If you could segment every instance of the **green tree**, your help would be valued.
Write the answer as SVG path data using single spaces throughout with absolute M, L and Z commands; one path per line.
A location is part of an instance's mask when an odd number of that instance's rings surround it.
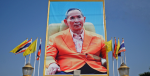
M 138 75 L 141 76 L 150 76 L 150 72 L 145 72 L 141 74 Z

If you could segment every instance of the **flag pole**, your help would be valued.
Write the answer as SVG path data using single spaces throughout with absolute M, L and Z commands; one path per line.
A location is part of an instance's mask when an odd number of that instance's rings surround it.
M 28 63 L 30 63 L 31 58 L 31 54 L 30 53 Z M 32 37 L 31 39 L 31 45 L 32 43 Z
M 39 60 L 38 69 L 38 76 L 39 76 L 39 72 L 40 66 L 40 58 L 39 56 Z M 41 44 L 41 37 L 40 39 L 40 46 Z M 41 54 L 40 55 L 41 57 Z
M 122 56 L 122 63 L 124 63 L 123 58 Z
M 24 67 L 26 64 L 26 55 L 25 58 L 25 64 Z M 28 37 L 27 40 L 28 42 Z
M 35 71 L 36 59 L 36 54 L 37 48 L 37 44 L 36 42 L 36 47 L 35 56 L 34 67 L 34 69 L 33 76 L 35 75 Z M 37 41 L 38 43 L 38 39 L 37 37 Z
M 119 76 L 118 65 L 118 59 L 116 59 L 117 61 L 117 68 L 118 76 Z
M 26 55 L 25 58 L 25 64 L 23 65 L 26 65 Z
M 125 50 L 124 52 L 124 57 L 125 63 L 126 65 L 126 61 Z M 123 40 L 125 39 L 123 38 L 122 38 Z
M 30 63 L 31 55 L 30 53 L 28 63 Z
M 123 59 L 122 58 L 123 56 L 121 56 L 120 59 L 121 61 L 121 65 L 123 63 Z M 123 37 L 122 40 L 123 42 Z
M 122 56 L 120 57 L 121 63 L 122 64 L 123 63 Z M 122 40 L 123 42 L 123 37 Z
M 115 76 L 114 69 L 114 57 L 113 60 L 113 76 Z
M 113 52 L 115 50 L 112 50 L 112 54 L 113 66 L 113 76 L 115 76 L 114 69 L 114 63 Z M 113 39 L 112 41 L 112 47 L 113 45 Z
M 125 52 L 124 53 L 125 63 L 126 65 L 126 59 Z
M 122 58 L 121 60 L 122 55 L 120 58 L 120 59 L 122 65 Z
M 40 66 L 40 57 L 39 59 L 38 70 L 38 76 L 39 76 L 39 72 Z
M 117 70 L 118 76 L 119 76 L 118 66 L 118 52 L 119 50 L 118 45 L 120 48 L 120 44 L 119 39 L 118 37 L 118 41 L 116 53 L 117 53 L 116 55 L 117 59 L 116 57 L 117 63 Z

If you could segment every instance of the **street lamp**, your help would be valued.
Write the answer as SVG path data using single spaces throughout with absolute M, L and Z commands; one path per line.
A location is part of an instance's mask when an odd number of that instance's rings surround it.
M 127 66 L 123 63 L 119 66 L 121 67 L 118 69 L 120 74 L 120 76 L 129 76 L 129 67 Z
M 27 63 L 23 68 L 22 66 L 23 76 L 31 76 L 34 68 L 32 67 L 30 63 Z

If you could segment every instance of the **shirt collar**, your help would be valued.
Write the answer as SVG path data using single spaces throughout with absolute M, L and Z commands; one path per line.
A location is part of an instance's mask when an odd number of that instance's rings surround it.
M 83 32 L 81 34 L 82 39 L 84 39 L 84 29 Z M 70 32 L 73 39 L 73 34 L 74 34 L 71 30 L 70 28 Z

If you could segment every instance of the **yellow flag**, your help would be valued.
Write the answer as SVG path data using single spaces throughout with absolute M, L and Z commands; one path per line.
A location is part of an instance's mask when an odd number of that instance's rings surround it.
M 37 43 L 37 39 L 31 44 L 30 45 L 25 51 L 23 54 L 23 56 L 25 56 L 29 54 L 34 53 L 36 51 Z
M 118 59 L 118 53 L 120 46 L 120 42 L 118 37 L 118 43 L 116 51 L 116 59 Z
M 107 45 L 106 51 L 108 52 L 112 51 L 112 40 L 111 40 L 107 42 L 105 42 L 106 47 Z
M 15 53 L 16 53 L 16 52 L 23 44 L 27 42 L 27 40 L 24 41 L 12 50 L 9 52 Z

